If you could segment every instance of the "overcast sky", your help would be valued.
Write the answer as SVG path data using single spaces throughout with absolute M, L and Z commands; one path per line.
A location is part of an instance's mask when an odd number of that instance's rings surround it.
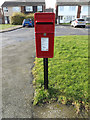
M 57 0 L 45 0 L 46 2 L 46 7 L 49 8 L 54 8 L 55 6 L 55 1 Z M 8 0 L 0 0 L 0 7 L 2 5 L 4 1 L 10 1 Z M 12 0 L 12 1 L 13 1 L 14 0 Z
M 46 6 L 47 8 L 51 7 L 52 8 L 53 7 L 54 9 L 56 1 L 57 0 L 45 0 L 46 2 Z

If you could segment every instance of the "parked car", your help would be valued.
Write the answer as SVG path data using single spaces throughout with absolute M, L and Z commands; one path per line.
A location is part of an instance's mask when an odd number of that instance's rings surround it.
M 86 19 L 86 23 L 90 23 L 90 17 L 87 17 Z
M 86 24 L 86 21 L 84 19 L 80 18 L 78 18 L 74 19 L 71 23 L 71 26 L 74 27 L 81 27 L 85 28 Z
M 33 27 L 34 25 L 34 21 L 33 21 L 30 19 L 24 19 L 22 25 L 23 27 L 28 26 L 29 27 Z

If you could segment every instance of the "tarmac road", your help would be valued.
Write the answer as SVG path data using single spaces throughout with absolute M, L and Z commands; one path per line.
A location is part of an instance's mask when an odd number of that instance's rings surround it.
M 18 29 L 10 32 L 11 31 L 3 33 L 2 32 L 3 40 L 2 46 L 6 46 L 6 45 L 22 41 L 27 41 L 35 39 L 34 38 L 34 28 L 20 28 L 22 29 Z M 86 35 L 90 34 L 90 26 L 85 28 L 75 28 L 68 25 L 66 26 L 59 25 L 55 27 L 55 36 L 71 35 Z
M 86 26 L 86 28 L 79 28 L 81 27 L 76 28 L 69 26 L 71 25 L 64 26 L 66 25 L 59 26 L 61 25 L 57 26 L 56 27 L 55 32 L 55 36 L 59 36 L 68 35 L 86 35 L 90 34 L 90 27 Z
M 33 105 L 32 107 L 33 92 L 32 77 L 31 70 L 33 65 L 35 53 L 35 49 L 34 32 L 34 28 L 23 28 L 21 29 L 20 29 L 8 32 L 2 33 L 2 117 L 5 118 L 30 118 L 34 117 L 33 114 Z M 88 35 L 88 29 L 86 28 L 72 28 L 69 26 L 56 26 L 55 32 L 56 31 L 55 35 L 57 36 L 64 35 Z

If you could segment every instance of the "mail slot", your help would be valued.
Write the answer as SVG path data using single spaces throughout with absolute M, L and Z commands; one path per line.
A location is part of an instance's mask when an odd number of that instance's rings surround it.
M 35 35 L 36 51 L 36 56 L 39 58 L 52 58 L 54 54 L 54 39 L 55 23 L 55 14 L 53 13 L 35 13 L 34 19 L 35 25 Z

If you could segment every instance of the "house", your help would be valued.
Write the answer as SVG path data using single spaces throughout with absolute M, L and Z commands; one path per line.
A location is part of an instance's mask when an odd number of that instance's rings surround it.
M 2 24 L 2 12 L 0 7 L 0 24 Z
M 54 12 L 54 9 L 52 8 L 49 8 L 45 9 L 45 12 Z
M 10 22 L 10 15 L 11 17 L 14 12 L 19 12 L 27 14 L 30 13 L 40 12 L 44 12 L 45 10 L 45 0 L 13 0 L 11 1 L 5 1 L 2 5 L 3 15 L 4 13 L 5 24 L 11 23 Z
M 86 20 L 89 16 L 90 18 L 89 12 L 90 6 L 86 5 L 82 5 L 84 6 L 81 6 L 81 10 L 80 17 L 85 19 Z
M 0 24 L 4 24 L 4 18 L 3 13 L 1 7 L 0 9 Z
M 89 0 L 56 0 L 56 20 L 58 24 L 61 23 L 68 23 L 74 19 L 77 18 L 84 18 L 86 21 L 86 19 L 89 15 L 88 14 L 89 4 L 90 4 Z

